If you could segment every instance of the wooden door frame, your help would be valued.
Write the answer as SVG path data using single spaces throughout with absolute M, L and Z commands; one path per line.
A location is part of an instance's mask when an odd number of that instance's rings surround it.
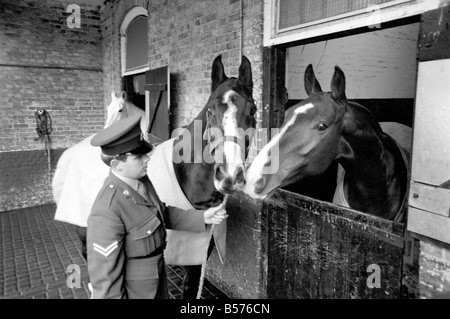
M 165 141 L 165 139 L 170 139 L 171 130 L 170 129 L 170 71 L 169 64 L 161 67 L 153 69 L 147 71 L 145 77 L 145 116 L 148 122 L 147 133 L 150 140 L 155 143 L 159 144 Z M 165 110 L 167 113 L 167 136 L 157 136 L 151 133 L 153 127 L 155 123 L 155 118 L 158 114 L 158 110 L 162 102 L 163 94 L 166 94 L 165 98 L 167 101 L 167 110 Z M 153 83 L 149 83 L 151 76 L 152 72 L 157 72 L 153 74 L 163 74 L 158 70 L 163 70 L 166 69 L 165 79 L 164 83 L 155 82 Z M 150 103 L 151 101 L 155 103 L 155 108 L 152 112 Z M 161 112 L 165 112 L 161 108 Z M 156 94 L 155 96 L 152 94 Z

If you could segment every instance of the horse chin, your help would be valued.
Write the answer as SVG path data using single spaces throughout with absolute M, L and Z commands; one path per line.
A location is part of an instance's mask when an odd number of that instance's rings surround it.
M 269 198 L 274 194 L 277 189 L 277 187 L 272 187 L 274 188 L 268 189 L 267 187 L 262 190 L 262 191 L 258 193 L 254 191 L 254 187 L 250 187 L 249 185 L 246 185 L 245 189 L 244 187 L 244 192 L 252 198 L 254 199 L 263 200 Z
M 222 182 L 215 179 L 214 181 L 214 185 L 217 191 L 224 195 L 229 195 L 233 193 L 236 190 L 234 186 L 230 187 L 223 187 L 224 182 L 223 184 Z
M 265 196 L 265 198 L 269 198 L 273 196 L 273 195 L 277 190 L 277 188 L 274 188 L 274 189 L 268 192 Z
M 204 201 L 200 201 L 193 203 L 194 208 L 198 210 L 205 210 L 211 207 L 214 207 L 218 205 L 223 201 L 224 197 L 224 195 L 222 193 L 215 191 L 211 194 L 210 198 Z
M 234 189 L 227 189 L 223 188 L 218 185 L 215 185 L 217 191 L 224 195 L 229 195 L 233 193 L 234 191 Z
M 233 190 L 219 189 L 217 190 L 224 195 L 229 195 L 233 193 L 234 192 Z

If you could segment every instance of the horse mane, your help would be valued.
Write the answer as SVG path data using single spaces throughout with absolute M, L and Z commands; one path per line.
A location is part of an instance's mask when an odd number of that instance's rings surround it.
M 128 100 L 124 100 L 124 107 L 122 111 L 123 113 L 123 118 L 136 114 L 141 114 L 139 115 L 144 116 L 146 112 Z
M 373 129 L 376 134 L 380 137 L 382 136 L 383 132 L 383 131 L 379 123 L 371 111 L 362 105 L 358 103 L 348 100 L 347 101 L 347 106 L 351 109 L 353 110 L 353 114 L 359 116 L 363 115 L 365 119 L 356 121 L 359 123 L 368 123 Z
M 140 114 L 145 120 L 141 121 L 141 128 L 142 132 L 146 132 L 148 125 L 145 115 L 145 111 L 144 111 L 135 105 L 130 101 L 125 99 L 124 94 L 118 98 L 115 97 L 114 93 L 112 93 L 112 99 L 111 103 L 107 106 L 107 117 L 105 121 L 104 128 L 105 128 L 120 120 L 128 117 L 135 114 Z
M 144 120 L 141 120 L 140 124 L 142 132 L 146 132 L 148 128 L 148 121 L 145 115 L 145 111 L 140 108 L 128 100 L 124 100 L 123 104 L 124 104 L 123 108 L 121 112 L 121 119 L 131 116 L 135 114 L 140 114 L 141 116 Z

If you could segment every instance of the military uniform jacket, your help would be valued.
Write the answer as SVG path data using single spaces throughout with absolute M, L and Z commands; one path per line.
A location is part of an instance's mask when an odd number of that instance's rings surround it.
M 87 237 L 88 259 L 88 266 L 90 281 L 93 287 L 93 299 L 117 298 L 142 299 L 167 298 L 167 283 L 164 260 L 162 253 L 166 243 L 166 232 L 164 224 L 165 220 L 169 222 L 173 218 L 178 221 L 186 219 L 185 227 L 193 231 L 205 231 L 204 219 L 202 214 L 191 214 L 185 211 L 173 210 L 165 207 L 158 197 L 150 181 L 146 177 L 142 180 L 147 190 L 147 200 L 126 183 L 110 172 L 94 203 L 88 220 Z

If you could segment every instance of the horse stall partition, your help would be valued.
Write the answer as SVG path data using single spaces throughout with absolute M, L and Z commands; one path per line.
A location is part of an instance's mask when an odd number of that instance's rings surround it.
M 268 255 L 267 286 L 267 297 L 283 299 L 297 298 L 301 299 L 336 298 L 374 298 L 381 299 L 402 297 L 402 269 L 405 225 L 379 218 L 349 209 L 340 208 L 334 205 L 283 190 L 278 190 L 271 199 L 265 200 L 263 208 L 267 216 Z

